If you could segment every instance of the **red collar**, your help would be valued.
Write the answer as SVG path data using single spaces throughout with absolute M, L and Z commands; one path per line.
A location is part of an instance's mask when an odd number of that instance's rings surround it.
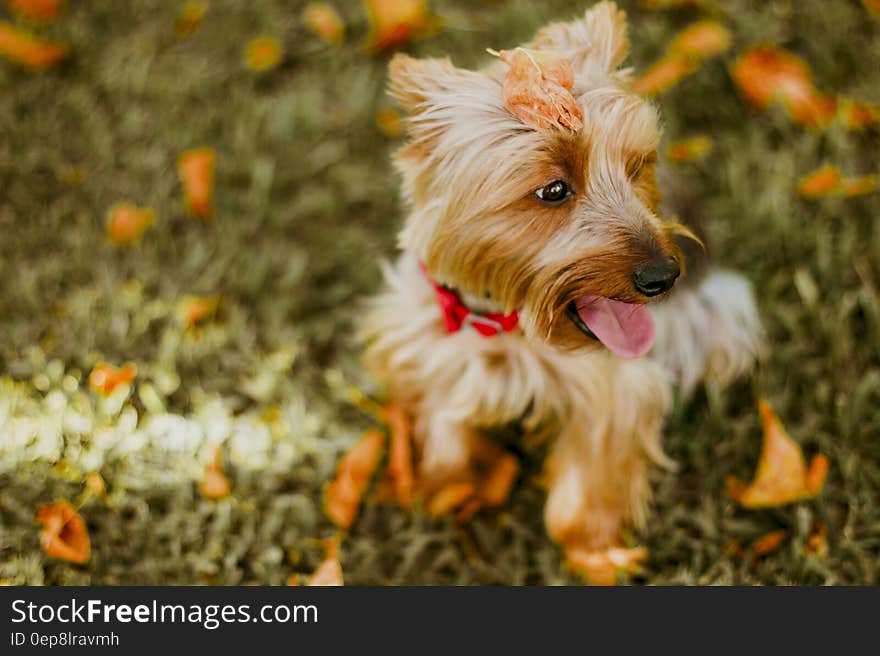
M 505 332 L 510 332 L 516 329 L 518 324 L 518 315 L 516 311 L 506 315 L 501 313 L 480 313 L 474 312 L 467 308 L 455 292 L 439 284 L 431 278 L 424 264 L 420 263 L 423 272 L 435 291 L 438 303 L 444 315 L 446 332 L 450 334 L 458 332 L 465 326 L 470 325 L 480 334 L 486 337 L 492 337 Z

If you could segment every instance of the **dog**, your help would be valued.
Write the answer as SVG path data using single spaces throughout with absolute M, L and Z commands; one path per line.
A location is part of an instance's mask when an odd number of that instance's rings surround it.
M 661 448 L 661 431 L 676 388 L 687 397 L 702 380 L 728 381 L 747 372 L 761 353 L 761 327 L 751 287 L 741 275 L 713 267 L 677 222 L 663 219 L 656 172 L 660 131 L 657 109 L 631 90 L 632 72 L 621 66 L 629 51 L 626 17 L 612 2 L 601 2 L 574 21 L 547 25 L 520 51 L 553 54 L 574 74 L 567 84 L 576 125 L 545 127 L 522 120 L 505 99 L 509 63 L 497 60 L 478 72 L 457 68 L 447 59 L 416 59 L 398 53 L 389 64 L 390 92 L 408 113 L 407 141 L 394 157 L 409 213 L 398 239 L 402 253 L 394 266 L 385 266 L 386 289 L 370 301 L 364 331 L 366 367 L 413 417 L 419 478 L 431 487 L 468 475 L 475 457 L 475 438 L 499 426 L 518 424 L 525 440 L 547 442 L 545 523 L 550 536 L 568 552 L 609 550 L 620 543 L 622 526 L 644 526 L 650 501 L 649 465 L 673 465 Z

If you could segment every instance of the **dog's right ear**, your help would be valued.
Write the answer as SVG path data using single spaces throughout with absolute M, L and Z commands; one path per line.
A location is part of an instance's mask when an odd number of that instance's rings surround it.
M 468 77 L 469 72 L 455 67 L 448 58 L 416 59 L 402 53 L 394 54 L 389 64 L 389 93 L 412 115 L 417 115 L 430 108 L 447 104 L 452 100 L 450 96 L 463 87 L 462 81 Z

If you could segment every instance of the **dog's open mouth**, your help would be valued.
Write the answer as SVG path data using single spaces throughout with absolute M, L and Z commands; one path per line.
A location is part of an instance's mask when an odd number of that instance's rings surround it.
M 636 358 L 649 353 L 654 341 L 654 322 L 645 305 L 630 303 L 593 295 L 585 295 L 570 303 L 565 312 L 577 328 L 587 336 L 599 341 L 612 352 L 622 358 Z

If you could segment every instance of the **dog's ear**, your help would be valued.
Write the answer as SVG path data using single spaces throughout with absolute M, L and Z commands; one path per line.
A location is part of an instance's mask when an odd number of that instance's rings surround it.
M 566 54 L 572 62 L 576 74 L 587 79 L 605 76 L 617 70 L 629 52 L 626 15 L 614 2 L 604 1 L 587 10 L 583 18 L 564 23 L 551 24 L 540 30 L 529 45 L 531 48 L 557 51 Z
M 469 73 L 455 67 L 448 58 L 416 59 L 402 53 L 394 54 L 389 64 L 389 93 L 409 112 L 414 115 L 419 114 L 440 102 L 444 96 L 462 87 L 462 79 Z

